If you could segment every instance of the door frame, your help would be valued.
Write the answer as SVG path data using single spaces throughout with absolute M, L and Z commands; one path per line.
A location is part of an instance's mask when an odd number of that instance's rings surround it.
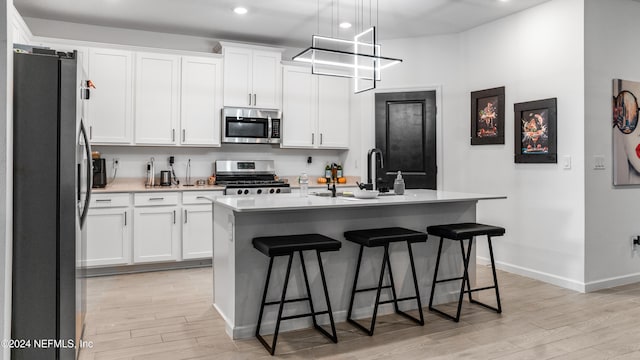
M 375 118 L 375 94 L 382 93 L 404 92 L 435 91 L 436 103 L 436 154 L 437 177 L 436 178 L 438 191 L 446 190 L 444 186 L 443 145 L 443 127 L 442 114 L 443 110 L 442 103 L 442 85 L 423 85 L 425 86 L 405 87 L 375 88 L 371 93 L 371 101 L 370 108 L 372 118 Z M 362 149 L 361 158 L 362 168 L 366 173 L 367 163 L 367 151 L 375 146 L 375 128 L 372 126 L 367 135 L 364 144 L 370 144 L 371 146 Z

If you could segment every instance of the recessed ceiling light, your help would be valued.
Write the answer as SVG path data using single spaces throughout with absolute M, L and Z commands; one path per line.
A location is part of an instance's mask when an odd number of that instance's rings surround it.
M 233 10 L 236 14 L 243 15 L 247 13 L 249 11 L 244 7 L 239 7 L 241 6 L 234 8 Z
M 340 28 L 347 29 L 351 28 L 352 24 L 348 22 L 343 22 L 339 24 Z

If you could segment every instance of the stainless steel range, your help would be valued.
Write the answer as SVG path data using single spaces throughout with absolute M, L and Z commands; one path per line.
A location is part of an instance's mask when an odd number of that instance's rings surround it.
M 217 160 L 215 164 L 216 185 L 225 185 L 224 195 L 255 195 L 289 193 L 291 192 L 290 185 L 276 178 L 274 160 L 235 161 L 227 160 Z

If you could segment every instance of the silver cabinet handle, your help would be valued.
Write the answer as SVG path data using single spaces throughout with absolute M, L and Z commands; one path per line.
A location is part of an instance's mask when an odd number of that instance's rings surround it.
M 249 98 L 248 105 L 251 105 L 251 93 L 249 93 L 248 96 Z
M 89 139 L 93 140 L 92 139 L 92 126 L 89 126 L 89 134 L 90 132 Z
M 187 212 L 187 211 L 185 208 L 184 213 L 184 218 L 185 216 L 184 221 L 184 222 L 186 225 L 188 221 L 187 220 L 187 215 L 188 217 Z
M 175 129 L 172 129 L 172 142 L 176 141 L 175 140 Z
M 182 141 L 185 142 L 186 140 L 186 129 L 183 129 L 182 132 Z
M 127 226 L 127 211 L 125 211 L 124 214 L 124 226 Z
M 314 144 L 315 136 L 314 132 L 313 134 L 312 132 L 312 146 Z
M 255 94 L 253 94 L 253 105 L 256 106 L 257 104 L 257 95 Z
M 324 134 L 320 133 L 320 145 L 324 144 L 323 143 L 323 135 Z
M 110 202 L 113 200 L 109 199 L 96 199 L 96 202 Z
M 164 198 L 162 197 L 155 197 L 153 198 L 149 198 L 149 201 L 153 201 L 164 200 Z
M 177 211 L 173 210 L 173 224 L 176 224 L 176 212 Z

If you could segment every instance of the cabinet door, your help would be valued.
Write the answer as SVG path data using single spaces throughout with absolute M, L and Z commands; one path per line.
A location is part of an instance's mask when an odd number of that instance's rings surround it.
M 161 54 L 145 53 L 136 53 L 135 115 L 135 144 L 177 144 L 177 136 L 179 109 L 179 66 L 180 60 L 179 56 Z
M 212 258 L 213 235 L 212 228 L 212 205 L 193 205 L 193 206 L 183 206 L 182 259 Z
M 132 140 L 132 121 L 133 117 L 132 108 L 132 53 L 127 51 L 91 48 L 89 52 L 88 69 L 88 76 L 94 83 L 97 89 L 92 89 L 90 100 L 86 102 L 90 139 L 92 143 L 121 144 L 130 144 Z
M 128 208 L 115 208 L 97 209 L 91 208 L 88 213 L 87 218 L 87 227 L 86 266 L 95 266 L 118 265 L 129 264 L 131 261 L 131 235 L 130 231 L 131 219 L 131 214 Z
M 181 107 L 181 145 L 199 145 L 220 146 L 220 121 L 222 102 L 222 59 L 188 57 L 182 57 L 182 66 Z
M 252 51 L 249 49 L 235 48 L 224 48 L 224 106 L 248 107 L 253 103 L 252 92 Z
M 317 144 L 321 148 L 348 148 L 349 144 L 350 114 L 350 80 L 345 78 L 326 76 L 318 76 L 318 126 L 319 140 Z
M 180 213 L 176 207 L 150 207 L 146 208 L 138 208 L 134 209 L 134 220 L 135 224 L 134 231 L 134 263 L 140 263 L 162 261 L 174 261 L 179 259 L 180 243 Z
M 317 94 L 316 77 L 311 74 L 309 68 L 295 67 L 285 67 L 283 77 L 283 112 L 282 147 L 305 148 L 309 148 L 320 142 L 315 132 L 317 112 Z
M 280 109 L 281 89 L 281 54 L 276 52 L 253 51 L 253 89 L 252 93 L 253 95 L 252 106 L 262 108 Z

